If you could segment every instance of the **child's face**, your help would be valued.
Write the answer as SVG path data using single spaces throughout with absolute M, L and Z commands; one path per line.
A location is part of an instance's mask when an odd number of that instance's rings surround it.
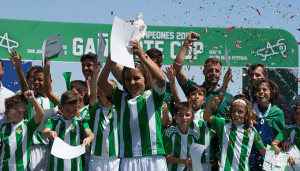
M 142 72 L 138 69 L 130 69 L 125 72 L 125 80 L 124 80 L 126 87 L 128 91 L 132 96 L 136 96 L 141 94 L 145 89 L 145 79 Z
M 66 105 L 61 105 L 61 110 L 63 114 L 61 115 L 63 116 L 65 120 L 73 120 L 73 119 L 76 115 L 79 109 L 78 104 L 64 104 Z
M 82 63 L 82 72 L 84 76 L 86 79 L 87 81 L 88 77 L 92 77 L 93 71 L 93 61 L 90 59 L 85 59 Z
M 108 109 L 112 108 L 113 104 L 110 103 L 106 97 L 105 93 L 104 93 L 100 90 L 98 90 L 98 95 L 99 103 L 104 107 Z
M 192 104 L 193 108 L 197 108 L 202 106 L 201 105 L 205 102 L 206 97 L 205 97 L 203 92 L 201 91 L 196 91 L 198 90 L 194 91 L 189 94 L 188 101 Z
M 268 104 L 270 101 L 271 96 L 271 92 L 269 87 L 267 83 L 263 83 L 259 85 L 256 93 L 256 99 L 258 104 Z
M 237 102 L 236 101 L 233 105 L 231 112 L 231 117 L 232 121 L 235 125 L 239 125 L 244 123 L 245 118 L 246 114 L 246 107 L 243 103 Z
M 294 116 L 295 120 L 299 127 L 300 125 L 300 109 L 296 109 L 294 112 Z
M 43 93 L 44 85 L 44 74 L 42 73 L 35 73 L 34 76 L 33 80 L 33 84 L 35 91 L 39 93 Z
M 18 110 L 16 109 L 11 108 L 11 109 L 6 110 L 4 114 L 5 114 L 7 122 L 10 123 L 16 124 L 20 122 L 22 119 L 23 121 L 23 110 L 21 109 Z
M 183 109 L 179 109 L 177 114 L 175 114 L 175 118 L 178 125 L 178 127 L 189 127 L 190 124 L 193 119 L 193 117 L 192 110 Z

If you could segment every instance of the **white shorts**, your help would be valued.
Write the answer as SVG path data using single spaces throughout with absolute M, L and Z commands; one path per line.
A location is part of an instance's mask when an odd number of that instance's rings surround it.
M 121 159 L 120 168 L 121 171 L 167 171 L 167 165 L 165 157 L 162 155 L 156 155 L 154 156 L 145 156 L 129 158 L 123 158 Z
M 116 157 L 106 157 L 108 158 L 103 157 L 91 156 L 93 155 L 90 156 L 89 166 L 89 170 L 92 171 L 118 171 L 119 169 L 120 159 Z
M 49 166 L 50 148 L 48 145 L 32 145 L 31 147 L 30 158 L 30 162 L 29 164 L 30 170 L 35 171 L 47 171 Z

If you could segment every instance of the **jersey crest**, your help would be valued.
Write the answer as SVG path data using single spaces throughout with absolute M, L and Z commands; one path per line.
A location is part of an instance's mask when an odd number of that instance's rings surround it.
M 16 133 L 20 134 L 21 132 L 22 134 L 22 129 L 20 127 L 16 129 Z

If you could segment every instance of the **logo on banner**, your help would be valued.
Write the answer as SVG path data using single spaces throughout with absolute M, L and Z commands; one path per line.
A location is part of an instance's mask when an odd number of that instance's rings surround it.
M 0 36 L 0 46 L 8 49 L 8 51 L 9 53 L 11 49 L 14 48 L 18 47 L 18 42 L 14 41 L 15 40 L 11 40 L 8 38 L 8 34 L 6 33 L 5 32 L 4 36 Z
M 286 45 L 284 43 L 280 43 L 280 41 L 284 41 L 286 39 L 279 39 L 275 45 L 271 46 L 270 42 L 267 43 L 267 47 L 259 50 L 255 53 L 258 53 L 256 54 L 263 57 L 262 61 L 265 61 L 267 57 L 275 55 L 281 53 L 281 54 L 284 58 L 285 54 L 284 53 L 286 50 Z M 274 51 L 275 46 L 276 47 L 278 47 L 279 51 Z

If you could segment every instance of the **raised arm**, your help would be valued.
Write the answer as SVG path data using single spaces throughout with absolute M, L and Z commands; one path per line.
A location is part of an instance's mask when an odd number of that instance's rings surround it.
M 17 51 L 11 49 L 10 56 L 9 58 L 11 62 L 15 68 L 18 79 L 19 80 L 21 93 L 24 94 L 28 89 L 27 81 L 26 81 L 23 71 L 21 69 L 21 63 L 22 59 L 21 54 L 18 55 Z
M 44 77 L 44 92 L 49 99 L 54 105 L 54 106 L 58 105 L 59 101 L 60 101 L 59 96 L 58 98 L 52 90 L 51 80 L 50 71 L 50 60 L 46 57 L 45 56 L 44 67 L 44 71 L 43 69 Z
M 175 60 L 173 65 L 176 72 L 176 77 L 178 81 L 179 85 L 184 85 L 188 81 L 188 77 L 187 76 L 182 69 L 185 59 L 187 52 L 189 48 L 189 44 L 196 41 L 200 39 L 200 35 L 199 34 L 194 32 L 190 32 L 187 37 L 184 43 L 180 49 Z
M 93 65 L 93 73 L 91 81 L 91 90 L 90 88 L 91 93 L 89 99 L 89 105 L 92 109 L 95 104 L 97 99 L 97 84 L 98 74 L 100 70 L 100 63 L 98 62 L 94 62 Z
M 174 77 L 176 76 L 176 74 L 175 69 L 174 71 L 172 64 L 171 67 L 166 67 L 166 71 L 163 71 L 166 75 L 168 79 L 170 84 L 171 94 L 172 98 L 175 103 L 175 104 L 181 102 L 180 96 L 179 96 L 176 85 Z
M 124 68 L 121 64 L 115 63 L 115 64 L 111 66 L 111 72 L 112 74 L 119 83 L 122 84 L 122 76 L 123 68 Z
M 221 101 L 223 101 L 224 97 L 225 97 L 227 88 L 228 88 L 228 84 L 232 76 L 232 69 L 230 68 L 229 67 L 225 74 L 223 79 L 223 83 L 222 87 L 221 87 L 218 95 L 218 99 Z
M 135 53 L 133 54 L 136 54 L 144 64 L 147 68 L 151 74 L 151 75 L 154 79 L 157 86 L 160 88 L 164 87 L 166 84 L 166 80 L 164 75 L 160 68 L 153 62 L 149 56 L 145 53 L 140 45 L 139 41 L 137 40 L 132 41 L 132 39 L 128 44 L 134 47 L 129 50 Z
M 98 80 L 97 84 L 100 88 L 106 95 L 110 100 L 111 98 L 113 93 L 113 89 L 114 89 L 113 85 L 108 82 L 108 78 L 110 71 L 110 69 L 113 64 L 112 60 L 111 62 L 110 53 L 106 61 L 106 63 L 100 74 L 100 76 Z
M 34 108 L 36 112 L 36 115 L 34 116 L 34 120 L 37 126 L 38 125 L 39 125 L 44 115 L 44 111 L 42 107 L 38 102 L 34 96 L 33 91 L 29 90 L 30 91 L 26 91 L 24 94 L 25 97 L 32 103 Z
M 217 101 L 217 97 L 216 96 L 212 96 L 209 100 L 203 114 L 203 118 L 206 122 L 211 123 L 212 123 L 212 109 L 213 103 L 217 103 L 215 102 L 215 98 Z

